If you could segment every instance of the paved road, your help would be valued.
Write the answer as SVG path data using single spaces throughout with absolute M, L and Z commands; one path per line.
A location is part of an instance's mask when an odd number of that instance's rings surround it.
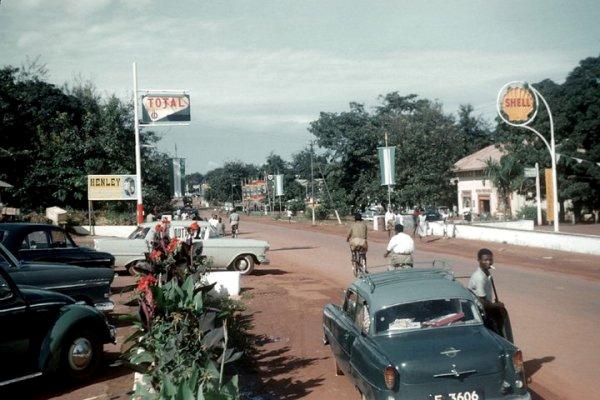
M 554 399 L 600 399 L 596 383 L 597 366 L 600 362 L 600 313 L 600 281 L 553 272 L 546 272 L 503 263 L 501 255 L 497 255 L 495 277 L 501 300 L 506 304 L 511 315 L 516 344 L 523 350 L 527 369 L 533 377 L 532 389 L 537 393 L 537 398 Z M 329 289 L 338 290 L 351 282 L 353 278 L 349 269 L 347 245 L 339 235 L 314 231 L 291 229 L 284 223 L 277 225 L 243 221 L 242 233 L 246 237 L 258 237 L 268 240 L 271 244 L 270 256 L 276 265 L 283 266 L 289 271 L 295 271 L 315 283 L 329 281 Z M 430 260 L 443 258 L 450 262 L 457 276 L 468 276 L 476 265 L 471 256 L 464 258 L 417 251 L 416 261 Z M 385 264 L 383 243 L 370 242 L 369 265 Z M 321 336 L 319 329 L 309 335 Z M 327 384 L 338 385 L 339 380 Z M 307 338 L 314 343 L 317 338 Z M 302 279 L 294 285 L 302 285 Z M 336 293 L 331 299 L 340 297 Z

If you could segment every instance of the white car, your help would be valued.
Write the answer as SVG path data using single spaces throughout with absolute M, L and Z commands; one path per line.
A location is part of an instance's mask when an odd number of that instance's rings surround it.
M 187 229 L 193 222 L 197 222 L 200 226 L 200 231 L 198 239 L 194 239 L 194 243 L 202 243 L 202 255 L 207 257 L 212 263 L 212 267 L 218 269 L 229 269 L 236 270 L 245 275 L 251 273 L 257 265 L 265 265 L 270 263 L 265 253 L 271 248 L 268 242 L 260 240 L 221 237 L 206 221 L 187 221 L 171 221 L 169 236 L 184 239 L 187 235 Z M 138 226 L 136 230 L 127 238 L 103 238 L 94 240 L 94 249 L 111 253 L 115 258 L 115 267 L 125 267 L 129 272 L 136 263 L 145 261 L 145 253 L 149 252 L 150 244 L 154 237 L 156 223 L 145 223 Z

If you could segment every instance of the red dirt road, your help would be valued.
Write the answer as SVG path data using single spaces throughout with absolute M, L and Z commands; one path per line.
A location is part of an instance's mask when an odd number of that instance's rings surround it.
M 353 280 L 349 268 L 347 245 L 342 237 L 343 230 L 338 227 L 311 228 L 301 224 L 255 219 L 245 219 L 241 226 L 242 237 L 262 238 L 271 242 L 271 265 L 258 268 L 256 275 L 243 278 L 244 300 L 253 316 L 259 353 L 258 362 L 262 384 L 257 391 L 273 399 L 320 399 L 359 398 L 347 377 L 335 377 L 328 347 L 322 345 L 321 312 L 325 302 L 340 302 L 342 289 Z M 501 245 L 491 246 L 496 254 L 495 278 L 501 299 L 507 306 L 511 315 L 516 343 L 524 352 L 528 374 L 532 377 L 531 391 L 535 399 L 584 399 L 600 398 L 595 387 L 597 366 L 600 359 L 600 335 L 597 330 L 600 325 L 600 318 L 597 312 L 600 301 L 599 258 Z M 416 260 L 444 259 L 450 261 L 458 276 L 468 276 L 475 267 L 472 254 L 481 244 L 464 241 L 447 240 L 418 244 Z M 385 264 L 383 257 L 385 236 L 376 232 L 370 246 L 369 265 Z

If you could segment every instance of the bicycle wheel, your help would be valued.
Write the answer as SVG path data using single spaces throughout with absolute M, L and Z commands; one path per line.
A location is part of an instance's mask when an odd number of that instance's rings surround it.
M 368 273 L 367 268 L 367 264 L 366 255 L 363 253 L 360 258 L 360 263 L 361 275 L 364 275 Z

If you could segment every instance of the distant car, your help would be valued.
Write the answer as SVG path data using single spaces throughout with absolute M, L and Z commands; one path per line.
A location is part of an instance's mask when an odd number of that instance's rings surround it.
M 368 221 L 372 221 L 375 217 L 379 216 L 383 216 L 383 214 L 381 214 L 377 211 L 373 210 L 367 210 L 361 213 L 362 219 Z
M 115 259 L 111 254 L 94 250 L 90 248 L 78 246 L 67 232 L 61 227 L 45 224 L 15 223 L 2 223 L 0 227 L 0 241 L 17 259 L 25 261 L 43 261 L 63 263 L 86 267 L 106 267 L 111 269 L 114 265 Z
M 62 294 L 29 286 L 16 285 L 11 276 L 0 267 L 0 345 L 0 386 L 32 378 L 49 373 L 65 378 L 80 380 L 90 377 L 98 366 L 101 359 L 104 344 L 115 341 L 115 329 L 107 323 L 102 313 L 88 306 L 75 304 L 75 300 Z
M 45 262 L 39 262 L 19 261 L 0 243 L 0 267 L 9 274 L 14 282 L 19 285 L 27 285 L 36 287 L 40 289 L 55 291 L 94 307 L 102 311 L 110 311 L 114 309 L 114 304 L 110 299 L 110 287 L 114 277 L 114 272 L 112 268 L 85 268 L 66 264 Z
M 387 400 L 396 399 L 467 400 L 492 399 L 529 400 L 521 350 L 513 345 L 508 315 L 485 315 L 476 296 L 456 281 L 450 271 L 439 269 L 409 269 L 368 275 L 356 281 L 345 291 L 343 305 L 326 304 L 323 316 L 324 342 L 331 346 L 336 374 L 345 374 L 359 390 L 363 399 Z M 483 323 L 490 318 L 504 318 L 503 338 Z
M 425 213 L 426 221 L 439 221 L 443 220 L 443 218 L 441 214 L 439 213 L 437 209 L 432 209 L 434 208 L 425 210 Z
M 256 265 L 265 265 L 270 263 L 265 253 L 271 248 L 268 242 L 260 240 L 221 237 L 204 221 L 171 221 L 169 235 L 172 237 L 185 238 L 187 234 L 187 228 L 194 222 L 198 223 L 201 227 L 198 238 L 194 239 L 194 243 L 202 243 L 202 256 L 212 259 L 212 267 L 216 269 L 231 269 L 236 270 L 243 274 L 250 274 L 254 269 Z M 153 240 L 155 223 L 143 223 L 127 238 L 103 238 L 94 240 L 94 246 L 96 250 L 109 252 L 115 256 L 115 266 L 123 267 L 132 272 L 137 263 L 145 261 L 145 255 L 149 250 L 149 243 Z

